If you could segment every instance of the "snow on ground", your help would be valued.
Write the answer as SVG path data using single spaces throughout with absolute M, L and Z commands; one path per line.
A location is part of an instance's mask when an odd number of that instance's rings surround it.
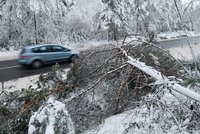
M 170 111 L 170 107 L 168 112 L 164 110 L 160 107 L 155 107 L 150 104 L 145 105 L 145 103 L 141 102 L 137 102 L 139 103 L 138 107 L 135 108 L 128 111 L 123 112 L 123 113 L 112 116 L 106 119 L 105 120 L 102 124 L 95 128 L 91 130 L 86 131 L 85 134 L 137 134 L 163 134 L 161 133 L 171 134 L 180 133 L 187 134 L 187 132 L 183 129 L 185 128 L 178 128 L 179 126 L 173 122 L 173 115 Z M 172 107 L 173 106 L 180 105 L 178 100 L 167 90 L 166 91 L 162 98 L 157 103 L 165 104 Z M 150 95 L 146 97 L 147 101 L 155 98 L 154 96 Z M 166 125 L 166 123 L 172 123 L 167 127 L 169 128 L 164 128 L 162 127 Z
M 133 115 L 133 110 L 132 110 L 116 115 L 110 117 L 105 120 L 104 123 L 97 128 L 95 128 L 95 129 L 85 133 L 88 134 L 123 134 L 123 133 L 127 127 L 132 121 L 131 122 Z
M 168 50 L 172 56 L 178 59 L 191 60 L 193 60 L 194 58 L 195 56 L 195 60 L 196 59 L 200 59 L 200 50 L 199 52 L 200 48 L 200 44 L 192 44 L 191 47 L 191 49 L 189 45 L 179 46 L 180 47 L 175 47 L 168 49 Z M 193 56 L 194 53 L 194 57 Z
M 7 82 L 1 83 L 0 90 L 1 92 L 2 90 L 2 85 L 3 83 L 3 90 L 7 92 L 14 92 L 18 90 L 24 89 L 28 89 L 30 86 L 30 84 L 33 88 L 37 86 L 35 84 L 39 77 L 39 75 L 33 75 L 33 76 L 22 78 L 17 79 L 8 81 Z
M 0 92 L 2 91 L 2 87 L 4 91 L 9 92 L 13 92 L 23 89 L 27 90 L 28 89 L 31 87 L 32 88 L 37 88 L 36 82 L 39 80 L 39 76 L 41 75 L 35 75 L 27 77 L 26 77 L 13 80 L 7 81 L 3 83 L 0 83 Z M 65 72 L 69 71 L 69 69 L 64 69 Z
M 159 124 L 154 124 L 156 123 L 151 124 L 152 118 L 154 117 L 147 117 L 149 116 L 145 113 L 148 113 L 148 111 L 146 107 L 140 107 L 133 109 L 117 115 L 112 116 L 106 119 L 103 124 L 102 124 L 93 130 L 90 131 L 85 133 L 86 134 L 126 134 L 146 134 L 151 133 L 158 134 L 162 133 L 161 128 L 159 128 Z M 150 127 L 150 126 L 155 129 L 150 132 L 150 129 L 147 128 Z M 143 123 L 144 126 L 140 125 Z M 144 124 L 149 124 L 145 126 Z M 158 114 L 157 112 L 154 114 Z M 141 124 L 138 123 L 140 122 Z
M 0 52 L 0 61 L 10 60 L 14 59 L 17 59 L 18 57 L 19 51 L 3 51 L 5 52 Z

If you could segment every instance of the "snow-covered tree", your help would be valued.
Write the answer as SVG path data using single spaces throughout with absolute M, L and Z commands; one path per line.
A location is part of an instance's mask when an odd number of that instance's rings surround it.
M 199 31 L 199 19 L 198 15 L 200 2 L 196 0 L 191 0 L 183 3 L 182 0 L 96 0 L 95 2 L 91 0 L 26 0 L 28 1 L 20 0 L 0 0 L 0 33 L 1 31 L 0 40 L 0 46 L 8 49 L 12 46 L 16 48 L 27 44 L 44 43 L 59 43 L 79 41 L 95 39 L 105 40 L 106 39 L 118 39 L 127 34 L 140 34 L 147 37 L 153 33 L 182 30 L 186 31 Z
M 1 15 L 0 29 L 2 34 L 0 35 L 1 41 L 1 46 L 7 46 L 7 48 L 11 47 L 13 45 L 14 47 L 31 44 L 40 43 L 50 43 L 54 42 L 59 41 L 60 38 L 62 38 L 61 33 L 64 33 L 63 26 L 64 28 L 66 19 L 65 21 L 66 16 L 72 7 L 74 6 L 75 2 L 74 0 L 68 1 L 64 0 L 60 1 L 60 0 L 53 1 L 47 0 L 49 1 L 43 0 L 30 0 L 26 1 L 22 0 L 8 0 L 4 1 L 1 1 L 0 5 Z

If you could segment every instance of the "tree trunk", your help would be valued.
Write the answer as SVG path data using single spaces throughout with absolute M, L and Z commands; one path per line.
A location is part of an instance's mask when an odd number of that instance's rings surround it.
M 35 44 L 38 44 L 38 40 L 37 37 L 38 39 L 37 34 L 37 26 L 36 15 L 34 11 L 34 27 L 35 33 L 34 31 L 35 35 Z

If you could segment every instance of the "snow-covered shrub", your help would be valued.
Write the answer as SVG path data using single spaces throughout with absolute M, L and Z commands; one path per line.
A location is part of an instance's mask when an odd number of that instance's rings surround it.
M 58 86 L 64 83 L 66 83 L 66 75 L 64 70 L 62 69 L 58 63 L 56 63 L 56 65 L 52 67 L 52 71 L 46 74 L 41 74 L 39 78 L 39 81 L 37 81 L 38 88 L 40 88 L 50 90 L 53 88 Z
M 34 134 L 38 133 L 47 134 L 59 134 L 63 133 L 70 134 L 75 134 L 75 130 L 73 122 L 68 112 L 65 108 L 65 104 L 64 104 L 61 102 L 54 100 L 53 96 L 52 98 L 51 96 L 48 101 L 39 108 L 38 111 L 33 114 L 30 119 L 29 124 L 28 134 Z
M 21 91 L 9 92 L 3 91 L 0 95 L 0 120 L 1 118 L 0 126 L 0 133 L 5 133 L 9 132 L 14 133 L 22 133 L 27 134 L 28 132 L 28 125 L 30 117 L 31 117 L 32 111 L 37 111 L 39 107 L 45 103 L 45 99 L 49 97 L 48 96 L 63 90 L 66 89 L 67 91 L 68 87 L 61 86 L 61 84 L 67 83 L 66 82 L 65 72 L 58 66 L 60 65 L 57 65 L 53 67 L 52 72 L 46 73 L 48 74 L 41 75 L 39 80 L 36 82 L 37 86 L 38 87 L 34 88 L 30 86 L 26 89 L 21 89 Z M 58 113 L 62 114 L 62 111 Z M 60 120 L 62 124 L 62 122 L 60 119 L 59 122 Z

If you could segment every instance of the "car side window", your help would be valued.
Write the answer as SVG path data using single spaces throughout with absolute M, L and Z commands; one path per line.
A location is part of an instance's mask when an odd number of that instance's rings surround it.
M 60 52 L 64 51 L 64 48 L 59 46 L 52 46 L 53 52 Z
M 39 52 L 44 53 L 42 52 L 47 52 L 47 47 L 40 47 L 39 50 Z
M 40 53 L 51 52 L 52 51 L 50 46 L 44 46 L 40 47 L 34 48 L 31 50 L 35 53 Z
M 39 48 L 37 47 L 38 48 L 34 48 L 31 50 L 35 53 L 39 53 Z

